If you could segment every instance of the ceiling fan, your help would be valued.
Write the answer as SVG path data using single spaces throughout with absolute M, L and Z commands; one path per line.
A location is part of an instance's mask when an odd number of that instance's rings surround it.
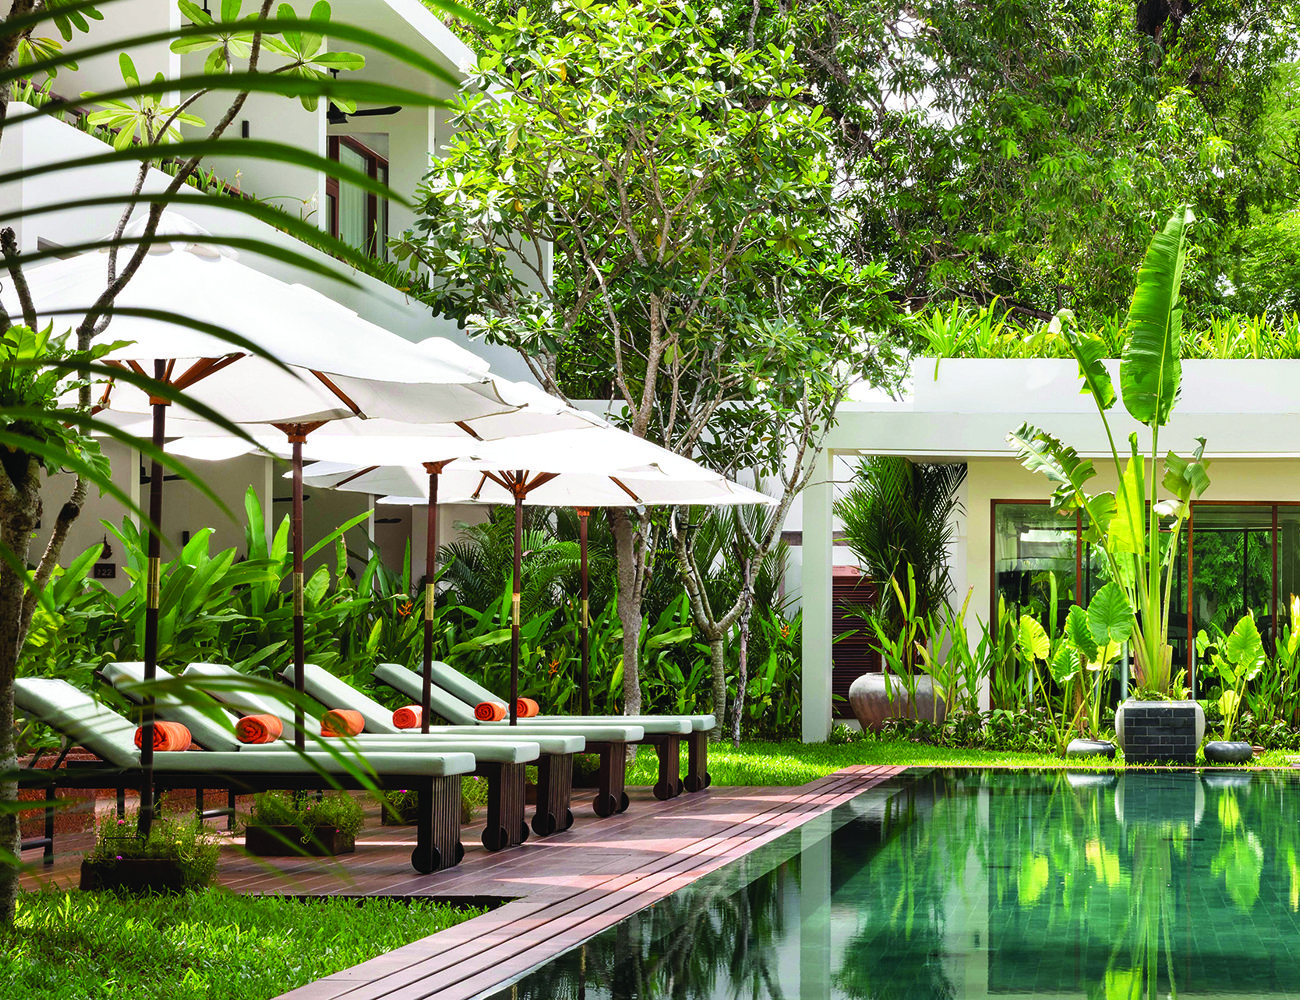
M 331 125 L 340 125 L 347 124 L 350 118 L 368 116 L 385 116 L 395 114 L 402 110 L 402 106 L 394 105 L 368 109 L 359 109 L 350 113 L 345 112 L 330 101 L 327 108 L 327 123 Z M 331 72 L 337 80 L 338 74 L 338 69 L 332 69 Z
M 359 109 L 351 113 L 346 113 L 339 108 L 331 101 L 327 110 L 327 123 L 331 125 L 340 125 L 347 124 L 350 118 L 366 116 L 383 116 L 395 114 L 402 110 L 402 106 L 393 105 L 369 109 Z

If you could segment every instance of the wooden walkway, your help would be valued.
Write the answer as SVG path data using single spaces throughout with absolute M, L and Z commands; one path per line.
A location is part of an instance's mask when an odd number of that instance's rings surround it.
M 573 829 L 491 855 L 478 845 L 479 825 L 465 829 L 466 858 L 455 869 L 421 877 L 408 866 L 414 832 L 410 828 L 370 826 L 358 839 L 357 852 L 334 863 L 315 859 L 254 859 L 232 846 L 221 859 L 220 882 L 234 892 L 315 895 L 404 895 L 468 900 L 509 899 L 489 913 L 288 993 L 280 1000 L 467 1000 L 498 987 L 682 887 L 903 770 L 899 767 L 857 766 L 797 788 L 742 787 L 713 789 L 660 803 L 645 789 L 628 789 L 634 800 L 627 813 L 598 821 L 583 800 Z M 24 884 L 74 884 L 79 854 L 60 854 L 55 866 L 26 874 Z M 76 845 L 60 842 L 61 852 Z

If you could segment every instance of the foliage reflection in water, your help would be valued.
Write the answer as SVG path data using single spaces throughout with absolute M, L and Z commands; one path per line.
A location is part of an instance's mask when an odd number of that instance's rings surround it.
M 1158 997 L 1300 997 L 1300 781 L 1288 773 L 1192 772 L 1126 774 L 949 770 L 910 774 L 866 794 L 589 940 L 493 997 L 526 1000 L 728 1000 L 746 998 L 949 1000 L 1018 994 L 1101 1000 L 1154 1000 Z

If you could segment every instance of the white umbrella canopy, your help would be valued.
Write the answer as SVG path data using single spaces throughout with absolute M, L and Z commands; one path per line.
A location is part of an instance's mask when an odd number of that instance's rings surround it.
M 739 485 L 698 464 L 613 427 L 607 427 L 484 443 L 438 465 L 382 464 L 412 445 L 394 438 L 370 451 L 366 465 L 352 465 L 353 454 L 331 442 L 318 441 L 311 451 L 316 456 L 343 460 L 315 462 L 306 472 L 305 481 L 314 486 L 385 495 L 382 503 L 428 504 L 430 530 L 429 574 L 432 578 L 435 514 L 440 494 L 444 502 L 514 504 L 515 531 L 510 722 L 515 724 L 518 687 L 522 522 L 522 506 L 574 506 L 578 511 L 581 560 L 580 688 L 584 712 L 589 712 L 587 520 L 592 507 L 657 504 L 733 506 L 776 503 L 770 497 Z M 432 650 L 432 586 L 426 592 L 426 628 L 423 716 L 428 717 Z
M 232 422 L 311 422 L 356 416 L 381 417 L 415 423 L 451 422 L 507 412 L 517 405 L 503 400 L 483 361 L 443 340 L 417 345 L 370 322 L 310 288 L 282 282 L 200 242 L 159 243 L 116 299 L 114 316 L 99 340 L 131 342 L 104 356 L 107 363 L 150 371 L 156 359 L 166 361 L 168 381 L 195 401 L 208 406 Z M 72 316 L 91 305 L 105 285 L 107 254 L 88 253 L 33 269 L 27 277 L 37 313 L 45 317 Z M 119 381 L 100 399 L 101 407 L 120 413 L 150 414 L 149 394 Z M 121 314 L 123 309 L 156 310 L 222 329 L 242 339 L 242 343 L 163 319 Z M 254 348 L 276 359 L 279 365 L 253 352 Z
M 467 352 L 410 343 L 304 286 L 286 284 L 238 261 L 236 254 L 204 242 L 210 234 L 181 215 L 165 213 L 156 231 L 161 237 L 115 300 L 112 320 L 98 339 L 129 342 L 104 356 L 104 363 L 153 378 L 232 421 L 271 423 L 286 435 L 294 452 L 294 651 L 297 677 L 303 672 L 301 445 L 323 422 L 352 417 L 376 417 L 427 424 L 446 423 L 501 414 L 516 408 L 500 396 L 485 364 Z M 93 251 L 33 269 L 26 276 L 36 313 L 51 320 L 83 314 L 106 288 L 108 255 Z M 156 458 L 152 464 L 146 622 L 143 656 L 146 680 L 155 678 L 161 542 L 156 527 L 161 521 L 163 470 Z M 152 442 L 160 452 L 165 443 L 168 403 L 125 380 L 111 380 L 98 402 L 99 410 L 152 415 Z M 151 816 L 152 699 L 146 699 L 142 759 L 145 776 L 140 813 L 146 830 Z M 127 226 L 126 236 L 140 235 L 144 221 Z M 299 717 L 296 741 L 301 750 L 304 731 Z M 129 310 L 150 310 L 154 316 L 131 314 Z

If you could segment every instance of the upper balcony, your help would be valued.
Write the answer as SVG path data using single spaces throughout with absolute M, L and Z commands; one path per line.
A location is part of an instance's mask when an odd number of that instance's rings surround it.
M 363 274 L 282 232 L 250 218 L 218 208 L 186 208 L 185 213 L 209 231 L 267 240 L 313 257 L 352 284 L 345 283 L 260 257 L 251 262 L 275 276 L 317 288 L 370 320 L 413 340 L 439 335 L 464 340 L 453 322 L 436 317 L 411 298 L 411 275 L 383 261 L 385 236 L 402 232 L 415 221 L 411 209 L 397 201 L 378 200 L 349 185 L 339 185 L 322 172 L 271 162 L 212 156 L 203 162 L 205 184 L 271 204 L 366 250 L 379 260 Z M 401 108 L 391 114 L 344 116 L 323 101 L 310 113 L 295 99 L 252 94 L 225 137 L 273 138 L 368 170 L 405 196 L 413 192 L 450 129 L 448 110 L 424 106 Z M 335 0 L 332 18 L 401 40 L 458 76 L 471 64 L 474 54 L 417 0 Z M 0 166 L 7 170 L 54 162 L 75 163 L 103 152 L 105 139 L 53 116 L 6 129 L 0 149 Z M 135 167 L 121 164 L 63 170 L 0 187 L 0 216 L 17 206 L 56 203 L 74 190 L 79 196 L 126 195 L 135 181 Z M 119 213 L 110 207 L 34 216 L 15 225 L 22 250 L 72 245 L 112 232 Z M 101 44 L 181 24 L 173 0 L 122 0 L 76 44 Z M 361 46 L 349 46 L 366 57 L 366 66 L 355 75 L 447 100 L 455 93 L 446 82 Z M 62 96 L 106 90 L 121 84 L 116 54 L 79 61 L 78 71 L 60 73 L 53 87 Z M 162 72 L 171 78 L 202 73 L 202 55 L 178 55 L 156 45 L 127 48 L 142 76 Z M 502 374 L 526 379 L 526 369 L 512 351 L 473 345 Z M 228 105 L 229 93 L 202 97 L 192 110 L 207 122 L 215 121 Z M 154 169 L 145 184 L 148 191 L 162 190 L 170 179 L 165 170 Z

